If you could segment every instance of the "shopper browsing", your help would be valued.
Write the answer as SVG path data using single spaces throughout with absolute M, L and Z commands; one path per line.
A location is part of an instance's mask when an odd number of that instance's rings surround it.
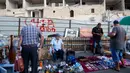
M 18 47 L 18 50 L 20 50 L 20 46 L 22 46 L 22 51 L 21 52 L 24 62 L 24 71 L 21 73 L 28 73 L 29 60 L 31 60 L 31 62 L 32 72 L 30 73 L 37 73 L 37 69 L 38 57 L 38 53 L 37 52 L 38 48 L 42 48 L 43 44 L 43 41 L 44 39 L 39 29 L 36 27 L 32 25 L 26 25 L 28 26 L 24 26 L 21 31 L 20 39 Z M 40 46 L 37 46 L 39 42 L 39 38 L 40 40 Z
M 110 40 L 110 47 L 112 55 L 113 61 L 115 62 L 116 66 L 115 65 L 115 70 L 120 71 L 120 66 L 119 62 L 121 61 L 124 67 L 125 67 L 124 61 L 123 58 L 123 53 L 124 45 L 126 38 L 126 32 L 124 28 L 120 26 L 119 22 L 118 21 L 114 21 L 114 26 L 111 33 L 108 35 L 111 39 Z

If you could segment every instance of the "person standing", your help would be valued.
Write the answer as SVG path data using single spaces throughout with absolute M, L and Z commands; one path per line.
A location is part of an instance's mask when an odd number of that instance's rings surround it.
M 120 60 L 125 68 L 125 66 L 123 58 L 123 54 L 124 46 L 126 38 L 126 32 L 124 28 L 120 26 L 119 22 L 116 20 L 112 23 L 114 23 L 114 26 L 111 33 L 108 34 L 108 35 L 110 38 L 110 48 L 112 55 L 113 60 L 115 63 L 116 64 L 115 69 L 116 71 L 120 71 L 120 66 L 119 62 Z
M 37 73 L 37 69 L 38 57 L 38 52 L 37 54 L 38 48 L 42 48 L 43 44 L 44 38 L 42 35 L 42 34 L 39 29 L 35 26 L 30 24 L 31 25 L 24 26 L 21 31 L 20 40 L 18 46 L 18 51 L 20 51 L 20 45 L 22 48 L 21 54 L 23 59 L 24 65 L 24 71 L 21 73 L 28 73 L 29 60 L 31 60 L 31 64 L 32 72 L 30 73 Z M 38 46 L 39 41 L 40 39 L 40 46 Z
M 101 42 L 101 38 L 103 34 L 103 29 L 101 27 L 101 23 L 98 23 L 97 26 L 92 29 L 93 39 L 93 47 L 94 47 L 93 52 L 95 55 L 98 51 L 101 55 L 101 47 L 102 49 Z

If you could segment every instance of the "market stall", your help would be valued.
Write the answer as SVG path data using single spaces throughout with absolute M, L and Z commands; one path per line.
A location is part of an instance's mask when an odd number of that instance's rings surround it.
M 13 36 L 9 37 L 5 36 L 1 36 L 0 39 L 0 72 L 3 73 L 14 73 L 14 65 L 16 50 L 14 48 L 14 41 L 13 43 L 14 39 L 13 40 L 14 37 Z
M 113 69 L 115 66 L 115 64 L 113 60 L 112 61 L 112 57 L 108 56 L 91 56 L 87 57 L 79 57 L 78 59 L 83 68 L 86 73 L 96 71 L 102 70 Z M 125 60 L 125 64 L 126 66 L 130 66 L 130 59 L 123 59 Z M 120 65 L 123 65 L 121 63 L 120 61 Z

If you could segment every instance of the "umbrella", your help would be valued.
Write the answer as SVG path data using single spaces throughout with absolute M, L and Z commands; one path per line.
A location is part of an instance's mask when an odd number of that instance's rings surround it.
M 121 20 L 119 21 L 121 25 L 128 25 L 126 26 L 130 25 L 130 16 L 126 16 L 126 17 L 121 18 Z
M 130 16 L 125 16 L 127 17 L 124 17 L 119 21 L 120 25 L 126 25 L 127 26 L 127 33 L 129 28 L 128 27 L 129 25 L 130 27 Z
M 127 30 L 125 31 L 128 31 L 128 26 L 130 26 L 130 16 L 123 16 L 125 17 L 121 17 L 116 20 L 119 21 L 120 25 L 124 25 L 127 26 Z

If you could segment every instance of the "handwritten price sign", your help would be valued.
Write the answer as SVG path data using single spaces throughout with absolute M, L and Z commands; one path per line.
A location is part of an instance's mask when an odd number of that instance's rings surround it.
M 29 23 L 30 24 L 35 25 L 40 28 L 41 31 L 44 32 L 56 32 L 56 30 L 54 22 L 50 19 L 44 19 L 34 18 L 30 20 Z M 24 23 L 27 25 L 29 24 L 27 24 L 27 20 L 26 18 Z

